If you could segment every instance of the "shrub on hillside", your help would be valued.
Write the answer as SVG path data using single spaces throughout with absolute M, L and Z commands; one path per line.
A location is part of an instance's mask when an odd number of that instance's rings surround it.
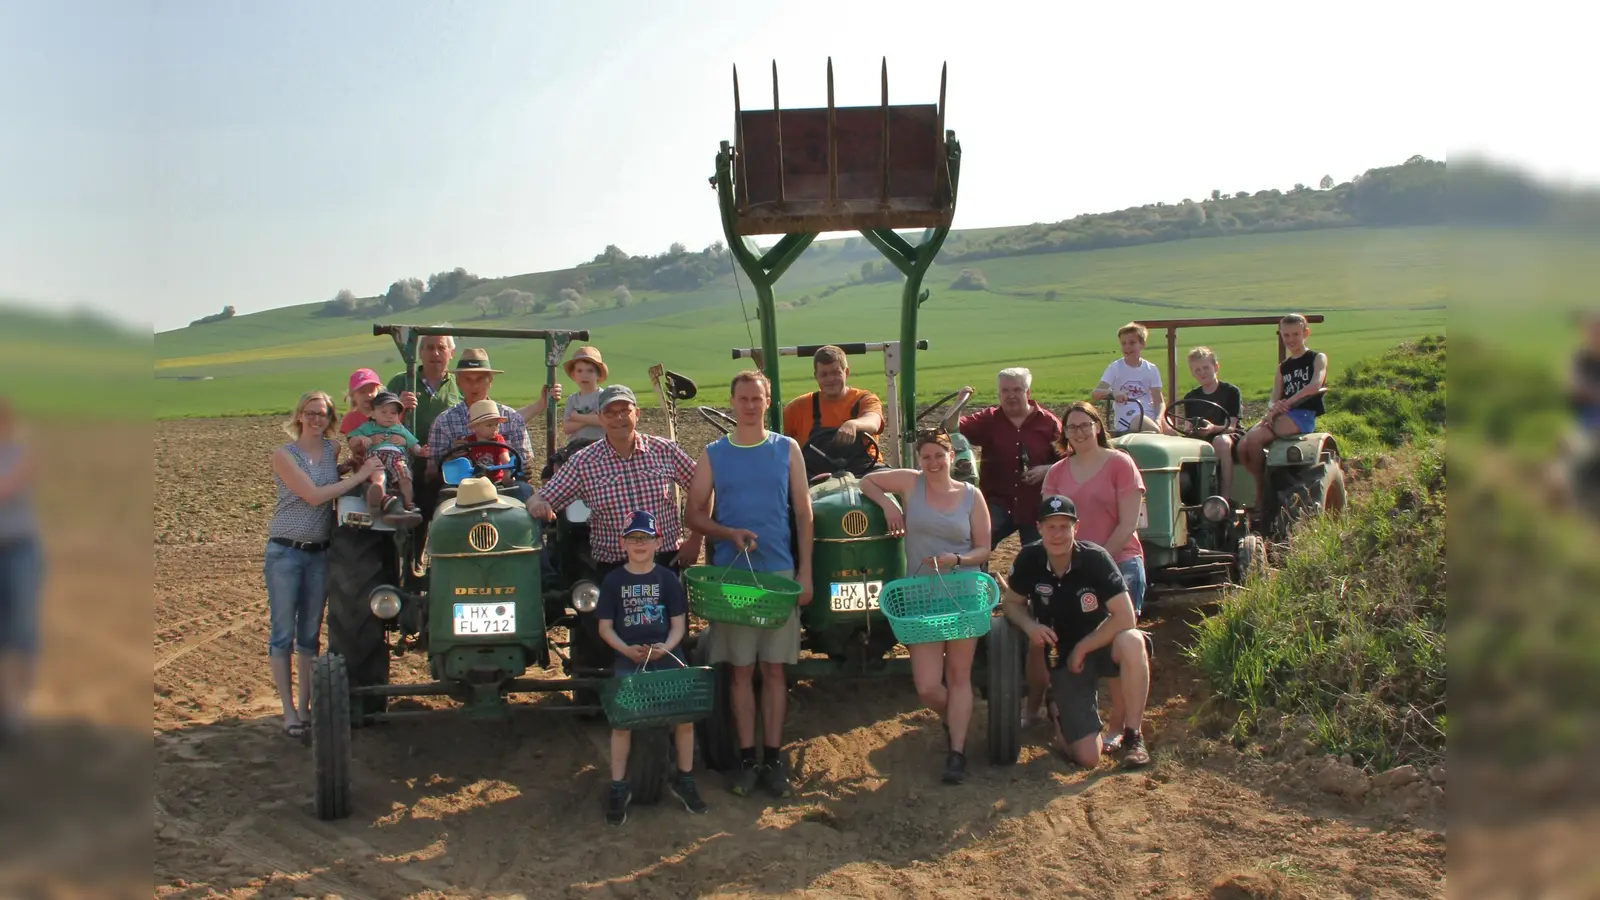
M 1432 336 L 1397 346 L 1378 358 L 1358 361 L 1342 375 L 1330 380 L 1327 402 L 1328 414 L 1318 420 L 1318 428 L 1336 436 L 1348 457 L 1353 450 L 1396 447 L 1423 440 L 1446 427 L 1446 337 Z
M 1237 706 L 1234 736 L 1251 733 L 1275 712 L 1299 724 L 1319 746 L 1333 754 L 1350 754 L 1358 765 L 1432 764 L 1444 754 L 1447 728 L 1445 642 L 1446 586 L 1446 507 L 1444 451 L 1441 442 L 1406 452 L 1398 479 L 1353 499 L 1342 515 L 1310 519 L 1298 530 L 1282 567 L 1245 587 L 1196 627 L 1198 641 L 1184 652 L 1205 673 L 1217 695 Z
M 980 270 L 973 268 L 963 268 L 949 286 L 953 290 L 961 290 L 980 291 L 988 289 L 987 281 Z

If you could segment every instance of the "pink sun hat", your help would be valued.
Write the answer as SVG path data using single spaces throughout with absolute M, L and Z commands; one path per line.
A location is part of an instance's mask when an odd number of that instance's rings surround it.
M 369 368 L 355 370 L 350 377 L 348 390 L 352 393 L 369 384 L 382 384 L 381 380 L 375 371 Z

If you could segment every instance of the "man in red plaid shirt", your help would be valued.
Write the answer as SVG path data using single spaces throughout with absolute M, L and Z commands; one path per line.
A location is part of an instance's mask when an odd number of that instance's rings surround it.
M 663 437 L 637 432 L 639 413 L 634 392 L 625 385 L 610 385 L 601 392 L 599 414 L 607 437 L 574 453 L 526 505 L 531 515 L 553 520 L 556 510 L 580 499 L 592 510 L 589 521 L 591 552 L 601 578 L 626 561 L 621 533 L 635 510 L 649 511 L 655 518 L 661 541 L 657 562 L 678 572 L 698 561 L 704 538 L 685 528 L 673 487 L 680 486 L 687 492 L 693 480 L 695 461 L 676 443 Z

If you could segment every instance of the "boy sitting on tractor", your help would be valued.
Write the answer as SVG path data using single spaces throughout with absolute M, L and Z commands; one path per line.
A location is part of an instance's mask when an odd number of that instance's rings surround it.
M 1117 334 L 1123 356 L 1108 366 L 1090 397 L 1097 402 L 1109 396 L 1115 401 L 1111 431 L 1115 434 L 1137 431 L 1161 432 L 1159 423 L 1163 406 L 1163 386 L 1159 369 L 1148 360 L 1141 358 L 1147 342 L 1148 329 L 1134 321 L 1119 328 Z
M 1190 428 L 1186 435 L 1199 439 L 1209 439 L 1215 450 L 1218 463 L 1219 493 L 1226 497 L 1230 494 L 1240 420 L 1242 413 L 1242 397 L 1238 386 L 1219 380 L 1219 362 L 1212 348 L 1202 346 L 1194 349 L 1188 354 L 1188 363 L 1192 376 L 1199 385 L 1184 396 L 1184 401 L 1201 401 L 1214 404 L 1224 413 L 1223 421 L 1215 422 L 1203 415 L 1190 417 L 1184 409 Z M 1198 402 L 1196 406 L 1201 409 L 1208 409 Z
M 349 432 L 348 442 L 354 458 L 363 458 L 369 454 L 381 462 L 382 468 L 374 472 L 367 493 L 368 509 L 381 509 L 384 520 L 396 524 L 413 525 L 421 521 L 421 514 L 414 503 L 411 470 L 406 460 L 407 455 L 421 456 L 420 445 L 415 436 L 401 424 L 402 405 L 398 395 L 383 390 L 372 399 L 372 417 Z M 395 494 L 386 491 L 386 480 L 395 486 Z
M 1280 320 L 1279 333 L 1287 355 L 1275 374 L 1271 400 L 1266 414 L 1243 438 L 1239 456 L 1242 463 L 1255 477 L 1257 488 L 1256 511 L 1264 510 L 1267 487 L 1265 451 L 1275 438 L 1314 432 L 1316 417 L 1325 412 L 1322 395 L 1328 372 L 1327 354 L 1309 348 L 1306 343 L 1310 333 L 1309 324 L 1303 315 L 1290 313 Z
M 682 665 L 672 654 L 687 632 L 688 601 L 676 573 L 655 561 L 661 543 L 654 516 L 645 511 L 634 511 L 621 539 L 627 559 L 624 565 L 611 571 L 602 581 L 595 612 L 600 637 L 617 652 L 613 671 L 615 678 Z M 605 809 L 608 824 L 623 825 L 632 796 L 626 773 L 631 744 L 631 731 L 613 729 L 611 741 L 611 786 Z M 692 722 L 678 725 L 673 729 L 678 769 L 668 786 L 691 813 L 705 813 L 709 808 L 699 795 L 692 776 L 694 757 L 694 726 Z

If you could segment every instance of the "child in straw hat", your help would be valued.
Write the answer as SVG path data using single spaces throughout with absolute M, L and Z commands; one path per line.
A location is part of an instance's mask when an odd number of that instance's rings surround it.
M 567 400 L 562 423 L 563 432 L 568 436 L 568 446 L 581 441 L 597 441 L 605 436 L 599 415 L 600 385 L 607 380 L 608 370 L 598 349 L 592 346 L 583 346 L 564 365 L 564 371 L 579 385 L 579 392 Z

